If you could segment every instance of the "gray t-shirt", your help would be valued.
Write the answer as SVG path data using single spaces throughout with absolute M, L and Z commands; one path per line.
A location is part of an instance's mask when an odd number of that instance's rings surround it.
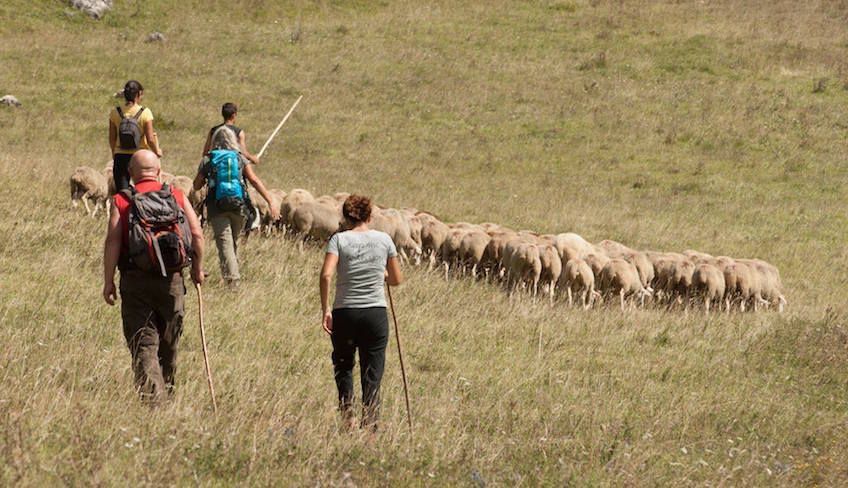
M 336 233 L 329 239 L 325 252 L 339 256 L 338 273 L 336 284 L 336 290 L 333 308 L 353 308 L 386 307 L 384 290 L 384 275 L 388 258 L 397 256 L 397 250 L 391 238 L 384 232 L 373 230 L 364 232 L 348 231 Z

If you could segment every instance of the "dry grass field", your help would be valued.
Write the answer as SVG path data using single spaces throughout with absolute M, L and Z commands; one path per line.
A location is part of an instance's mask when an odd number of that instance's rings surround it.
M 0 485 L 518 486 L 841 485 L 848 483 L 848 279 L 848 165 L 848 2 L 835 0 L 802 2 L 784 0 L 456 2 L 358 1 L 329 2 L 116 0 L 115 10 L 95 22 L 57 0 L 4 0 L 0 6 L 0 92 L 20 98 L 23 108 L 0 107 L 0 475 Z M 329 341 L 320 329 L 317 281 L 320 252 L 299 253 L 295 245 L 279 237 L 252 239 L 241 250 L 246 283 L 236 294 L 222 287 L 214 249 L 208 253 L 207 332 L 221 411 L 213 416 L 204 380 L 194 293 L 190 290 L 175 401 L 155 412 L 137 403 L 118 311 L 101 300 L 103 221 L 70 208 L 67 178 L 79 164 L 100 169 L 108 159 L 106 118 L 116 90 L 130 77 L 143 82 L 170 173 L 193 174 L 207 129 L 224 101 L 235 101 L 254 151 L 300 93 L 305 98 L 257 170 L 270 188 L 362 192 L 390 206 L 416 206 L 450 221 L 492 222 L 545 232 L 575 231 L 590 240 L 615 239 L 640 249 L 701 251 L 767 260 L 780 267 L 789 303 L 786 313 L 687 315 L 651 309 L 623 313 L 614 307 L 585 311 L 507 298 L 497 287 L 410 269 L 396 297 L 413 402 L 415 436 L 406 430 L 400 372 L 392 343 L 383 388 L 383 428 L 375 440 L 338 433 Z M 154 29 L 166 35 L 165 43 L 142 42 Z M 536 356 L 540 328 L 544 354 Z

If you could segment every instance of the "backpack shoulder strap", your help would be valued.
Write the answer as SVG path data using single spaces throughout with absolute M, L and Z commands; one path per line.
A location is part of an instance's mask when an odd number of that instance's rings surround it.
M 121 106 L 116 106 L 117 113 L 118 113 L 120 118 L 122 119 L 124 118 L 124 114 L 120 107 Z
M 133 196 L 135 195 L 136 191 L 134 187 L 129 187 L 131 188 L 122 189 L 119 193 L 125 197 L 128 201 L 132 202 L 133 200 Z
M 146 108 L 147 107 L 141 106 L 140 108 L 133 117 L 134 119 L 138 120 Z

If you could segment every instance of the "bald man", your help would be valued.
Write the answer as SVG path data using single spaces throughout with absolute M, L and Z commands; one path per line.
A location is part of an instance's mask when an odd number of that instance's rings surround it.
M 104 250 L 104 277 L 103 298 L 110 305 L 114 305 L 117 295 L 114 277 L 116 268 L 120 269 L 121 312 L 124 335 L 131 353 L 136 387 L 143 401 L 156 405 L 173 391 L 178 342 L 182 331 L 185 289 L 182 270 L 162 273 L 158 266 L 152 271 L 144 271 L 128 257 L 129 223 L 133 194 L 162 191 L 163 186 L 159 181 L 161 170 L 159 158 L 150 150 L 139 150 L 133 156 L 129 165 L 130 176 L 135 184 L 134 190 L 124 190 L 113 197 Z M 197 216 L 184 194 L 177 189 L 172 189 L 171 194 L 187 220 L 191 236 L 191 278 L 197 283 L 202 283 L 204 275 L 202 267 L 203 235 Z

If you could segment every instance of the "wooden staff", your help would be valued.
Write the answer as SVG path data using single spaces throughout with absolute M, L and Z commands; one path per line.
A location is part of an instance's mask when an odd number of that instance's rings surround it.
M 267 148 L 272 140 L 277 134 L 283 125 L 287 120 L 292 113 L 303 97 L 303 95 L 301 95 L 292 106 L 288 112 L 278 125 L 269 138 L 268 138 L 258 154 L 257 153 L 257 158 L 261 158 Z
M 195 287 L 197 292 L 198 302 L 199 320 L 200 334 L 202 345 L 202 349 L 204 358 L 206 375 L 212 401 L 213 411 L 217 414 L 217 403 L 213 383 L 212 374 L 209 362 L 205 334 L 203 314 L 203 302 L 202 298 L 201 285 L 195 282 Z

